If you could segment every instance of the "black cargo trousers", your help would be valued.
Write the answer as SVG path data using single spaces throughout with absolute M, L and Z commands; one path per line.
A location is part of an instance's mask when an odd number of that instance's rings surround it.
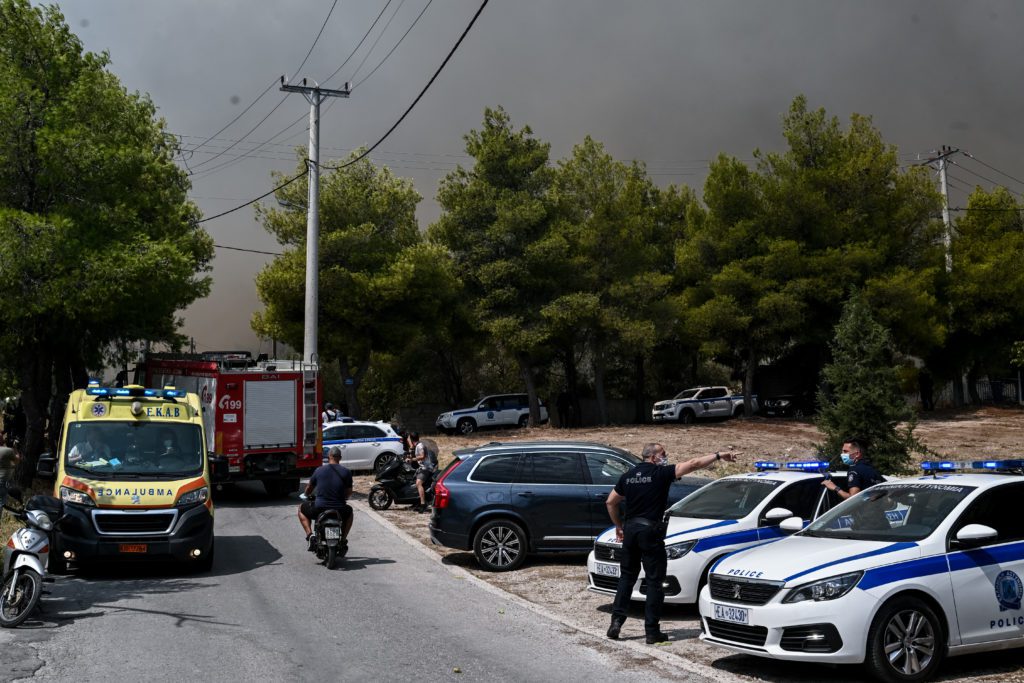
M 645 618 L 645 632 L 652 634 L 659 632 L 660 619 L 664 598 L 664 589 L 663 584 L 667 569 L 667 557 L 664 543 L 666 528 L 664 523 L 651 521 L 645 518 L 634 518 L 626 521 L 623 527 L 624 533 L 620 566 L 620 575 L 612 613 L 613 618 L 623 622 L 627 617 L 631 594 L 638 578 L 641 564 L 644 570 L 646 587 Z

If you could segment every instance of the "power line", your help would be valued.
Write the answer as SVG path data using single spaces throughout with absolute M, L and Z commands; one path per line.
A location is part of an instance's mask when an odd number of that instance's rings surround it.
M 274 78 L 264 91 L 254 100 L 240 113 L 219 130 L 194 147 L 187 151 L 194 152 L 205 145 L 214 138 L 232 125 L 251 109 L 267 92 L 276 85 L 278 79 Z
M 1023 181 L 1000 170 L 988 164 L 967 152 L 963 152 L 964 155 L 984 166 L 1020 184 L 1024 185 L 1024 181 Z
M 410 105 L 399 118 L 378 141 L 354 158 L 338 166 L 333 166 L 320 165 L 324 170 L 337 170 L 352 165 L 367 156 L 387 138 L 402 122 L 417 104 L 446 66 L 490 0 L 484 0 L 462 33 L 441 64 L 427 83 Z
M 286 100 L 288 96 L 284 96 L 262 119 L 246 133 L 243 136 L 239 141 L 234 143 L 211 157 L 195 165 L 196 169 L 218 158 L 244 140 L 263 124 Z M 194 169 L 193 174 L 196 172 Z
M 244 203 L 226 211 L 214 215 L 197 221 L 197 223 L 201 224 L 232 213 L 248 206 L 266 197 L 287 186 L 308 174 L 308 169 L 304 169 L 302 172 L 280 184 L 269 191 Z
M 995 187 L 1002 187 L 1012 194 L 1023 196 L 1021 193 L 1008 188 L 1004 184 L 985 176 L 973 170 L 954 161 L 949 162 L 971 174 L 991 184 Z
M 337 69 L 333 72 L 324 80 L 324 84 L 328 83 L 338 72 L 340 72 L 356 53 L 371 33 L 393 0 L 388 0 L 362 38 L 353 50 Z
M 322 34 L 337 4 L 338 0 L 334 0 L 328 13 L 318 33 L 301 64 L 294 72 L 297 76 L 301 72 Z
M 354 79 L 381 39 L 404 4 L 406 0 L 400 0 L 398 5 L 384 26 L 382 30 L 368 50 L 354 71 L 351 78 Z
M 353 90 L 371 77 L 387 60 L 395 51 L 419 21 L 431 4 L 433 0 L 427 0 L 426 4 L 411 24 L 391 49 L 369 73 L 353 85 L 351 89 Z
M 225 245 L 213 244 L 215 248 L 231 250 L 235 251 L 259 254 L 265 255 L 280 256 L 284 254 L 277 252 L 271 252 Z

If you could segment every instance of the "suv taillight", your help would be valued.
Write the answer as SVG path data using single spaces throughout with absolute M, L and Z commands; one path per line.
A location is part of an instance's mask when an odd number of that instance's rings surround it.
M 433 506 L 439 509 L 443 509 L 449 506 L 451 495 L 449 490 L 443 483 L 452 471 L 462 463 L 462 459 L 457 459 L 441 476 L 435 485 L 434 490 L 434 497 Z

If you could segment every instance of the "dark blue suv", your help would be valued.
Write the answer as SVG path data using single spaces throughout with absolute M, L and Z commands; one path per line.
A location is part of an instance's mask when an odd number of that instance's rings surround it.
M 546 441 L 533 442 L 494 443 L 455 451 L 455 458 L 438 479 L 429 527 L 432 543 L 463 550 L 472 549 L 481 567 L 492 572 L 518 569 L 530 552 L 589 551 L 598 536 L 611 525 L 604 502 L 620 476 L 641 460 L 621 448 L 584 442 Z M 669 497 L 669 505 L 708 483 L 708 479 L 686 476 L 674 484 Z

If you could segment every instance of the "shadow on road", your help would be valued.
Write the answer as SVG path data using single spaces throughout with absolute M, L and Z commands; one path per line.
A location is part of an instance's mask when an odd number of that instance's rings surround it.
M 589 550 L 580 552 L 552 553 L 528 556 L 519 571 L 531 568 L 540 569 L 547 567 L 562 567 L 575 564 L 585 568 Z M 447 554 L 441 558 L 442 563 L 457 566 L 477 572 L 482 571 L 473 553 L 468 551 L 464 552 L 454 551 Z M 482 572 L 486 575 L 491 572 Z

